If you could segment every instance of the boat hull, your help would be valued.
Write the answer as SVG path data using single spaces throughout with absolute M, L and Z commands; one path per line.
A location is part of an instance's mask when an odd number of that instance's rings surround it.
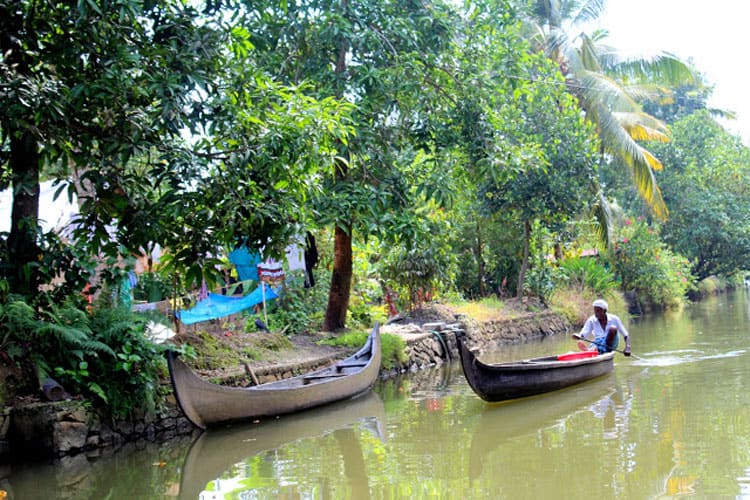
M 376 324 L 363 347 L 353 355 L 328 367 L 304 375 L 246 388 L 229 387 L 205 381 L 196 374 L 172 351 L 167 352 L 168 365 L 175 396 L 185 416 L 196 426 L 203 429 L 216 425 L 251 419 L 258 419 L 292 413 L 357 396 L 371 389 L 378 376 L 381 363 L 381 344 L 378 324 Z
M 557 356 L 552 356 L 507 363 L 489 364 L 481 362 L 467 346 L 465 335 L 457 338 L 463 371 L 468 383 L 475 393 L 484 400 L 490 402 L 497 402 L 526 397 L 558 390 L 608 374 L 613 370 L 614 352 L 581 359 L 559 360 Z

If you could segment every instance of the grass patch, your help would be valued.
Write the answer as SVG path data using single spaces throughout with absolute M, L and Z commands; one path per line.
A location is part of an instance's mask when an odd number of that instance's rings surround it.
M 478 301 L 449 303 L 450 307 L 456 311 L 456 313 L 465 315 L 479 322 L 517 318 L 521 314 L 516 310 L 509 307 L 501 300 L 495 297 L 488 297 Z
M 289 338 L 279 333 L 274 333 L 259 335 L 241 335 L 245 340 L 238 342 L 224 342 L 207 332 L 201 331 L 192 334 L 186 334 L 186 341 L 191 346 L 196 354 L 188 362 L 193 368 L 201 370 L 216 370 L 240 366 L 243 361 L 252 360 L 262 360 L 271 358 L 274 354 L 292 348 L 292 343 Z
M 406 343 L 402 338 L 397 335 L 385 333 L 381 335 L 382 357 L 382 368 L 389 370 L 404 364 L 409 360 L 406 354 Z M 357 349 L 364 345 L 368 336 L 368 332 L 349 332 L 337 337 L 320 341 L 323 344 L 337 347 L 342 346 Z
M 275 352 L 278 352 L 282 350 L 292 348 L 292 343 L 289 338 L 279 333 L 269 333 L 255 339 L 253 343 L 255 347 Z
M 199 331 L 190 335 L 189 344 L 194 348 L 195 352 L 201 354 L 190 360 L 190 365 L 197 369 L 206 370 L 214 370 L 239 365 L 241 357 L 240 352 L 229 349 L 208 332 L 203 331 Z

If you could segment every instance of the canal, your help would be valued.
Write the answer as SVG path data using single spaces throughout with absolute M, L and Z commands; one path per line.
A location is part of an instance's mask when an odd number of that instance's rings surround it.
M 705 498 L 750 498 L 750 335 L 748 331 L 750 299 L 744 291 L 695 303 L 679 311 L 629 321 L 634 357 L 617 355 L 613 374 L 566 390 L 522 400 L 491 405 L 480 400 L 465 383 L 459 363 L 377 383 L 372 395 L 273 421 L 206 432 L 197 439 L 186 438 L 159 445 L 130 446 L 113 455 L 94 458 L 81 455 L 60 463 L 17 466 L 0 471 L 0 488 L 16 499 L 91 499 L 154 498 L 206 499 L 527 498 L 660 498 L 682 496 Z M 484 360 L 499 361 L 563 352 L 575 348 L 571 338 L 562 335 L 521 345 L 504 346 L 482 355 Z

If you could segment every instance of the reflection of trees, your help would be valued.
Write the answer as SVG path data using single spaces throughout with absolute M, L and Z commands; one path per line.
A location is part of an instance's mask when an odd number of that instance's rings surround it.
M 180 466 L 193 438 L 189 436 L 181 436 L 164 443 L 129 443 L 114 452 L 111 456 L 101 457 L 95 461 L 83 453 L 70 457 L 66 457 L 51 464 L 43 465 L 35 464 L 12 466 L 10 477 L 2 480 L 1 489 L 8 491 L 11 497 L 16 499 L 57 498 L 93 499 L 114 498 L 160 498 L 173 497 L 177 494 L 180 477 Z
M 338 443 L 341 450 L 344 466 L 345 475 L 348 480 L 351 494 L 349 498 L 365 500 L 370 498 L 367 473 L 361 444 L 357 436 L 351 428 L 334 430 L 334 436 Z
M 651 490 L 658 495 L 675 495 L 693 492 L 700 496 L 734 497 L 737 493 L 737 478 L 743 475 L 742 468 L 736 464 L 750 464 L 750 417 L 746 409 L 750 403 L 747 393 L 735 389 L 744 386 L 747 370 L 742 356 L 712 360 L 706 360 L 674 364 L 668 367 L 653 367 L 632 379 L 639 392 L 638 402 L 641 419 L 652 424 L 632 426 L 630 442 L 654 442 L 667 456 L 661 457 L 661 469 L 667 463 L 671 468 Z M 647 460 L 657 461 L 645 449 L 637 457 L 638 471 L 648 464 Z
M 546 433 L 545 429 L 553 429 L 550 435 L 554 439 L 554 428 L 565 427 L 567 421 L 580 412 L 587 412 L 606 401 L 610 401 L 611 395 L 616 392 L 616 382 L 612 374 L 569 389 L 548 394 L 543 397 L 527 398 L 498 405 L 488 406 L 481 414 L 472 434 L 470 453 L 470 475 L 473 480 L 488 472 L 483 465 L 489 454 L 506 442 L 524 435 Z
M 350 458 L 358 452 L 361 457 L 361 449 L 342 451 L 338 441 L 330 435 L 336 431 L 344 429 L 351 431 L 343 441 L 349 445 L 358 444 L 357 435 L 360 431 L 367 435 L 369 428 L 379 440 L 385 421 L 383 402 L 377 394 L 371 392 L 360 397 L 254 425 L 250 424 L 224 429 L 213 429 L 202 434 L 191 448 L 184 461 L 180 498 L 194 499 L 213 482 L 213 488 L 222 482 L 231 485 L 232 493 L 251 490 L 275 495 L 282 491 L 287 492 L 314 491 L 322 486 L 334 492 L 342 488 L 340 471 L 333 471 L 331 467 L 342 468 L 342 458 Z M 312 457 L 308 460 L 300 460 L 299 457 Z

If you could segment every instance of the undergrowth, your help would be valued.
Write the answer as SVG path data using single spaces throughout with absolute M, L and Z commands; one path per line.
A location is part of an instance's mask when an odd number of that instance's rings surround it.
M 382 369 L 390 370 L 406 363 L 408 360 L 406 353 L 406 343 L 402 338 L 396 335 L 383 333 L 381 337 L 382 361 Z M 366 341 L 368 336 L 368 332 L 349 332 L 337 337 L 320 341 L 323 344 L 333 346 L 341 346 L 353 348 L 359 348 L 363 346 Z

